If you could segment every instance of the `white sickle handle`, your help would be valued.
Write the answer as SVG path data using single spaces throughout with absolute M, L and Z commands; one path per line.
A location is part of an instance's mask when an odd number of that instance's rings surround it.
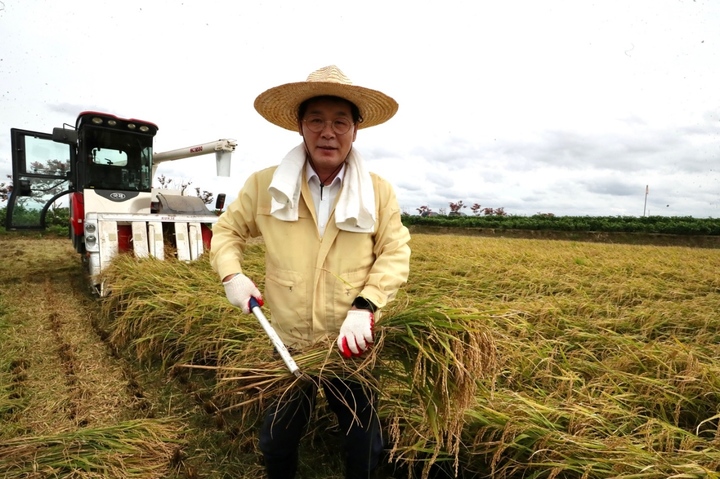
M 249 301 L 250 308 L 262 326 L 268 336 L 271 340 L 275 348 L 279 353 L 290 372 L 300 379 L 302 373 L 279 336 L 263 313 L 257 300 L 252 296 Z

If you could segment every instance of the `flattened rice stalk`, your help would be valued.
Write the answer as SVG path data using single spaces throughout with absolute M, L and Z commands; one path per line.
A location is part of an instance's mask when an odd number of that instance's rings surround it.
M 236 320 L 242 315 L 224 299 L 222 288 L 206 260 L 200 260 L 190 263 L 173 260 L 160 261 L 151 258 L 139 260 L 128 255 L 118 255 L 103 275 L 103 279 L 111 286 L 111 294 L 102 302 L 103 324 L 108 329 L 110 342 L 118 348 L 128 348 L 134 351 L 139 359 L 159 359 L 168 366 L 180 362 L 213 364 L 222 353 L 225 338 L 236 341 L 250 341 L 258 335 L 257 327 L 249 321 Z
M 173 455 L 179 445 L 180 424 L 172 419 L 156 420 L 145 419 L 119 423 L 111 426 L 84 429 L 48 436 L 22 436 L 0 442 L 0 476 L 7 478 L 42 477 L 71 477 L 96 478 L 117 477 L 146 479 L 168 477 Z
M 493 400 L 478 402 L 477 406 L 468 411 L 468 424 L 463 433 L 467 469 L 484 472 L 498 478 L 512 478 L 528 470 L 548 471 L 546 477 L 616 477 L 621 478 L 644 477 L 650 478 L 683 477 L 720 477 L 716 470 L 720 460 L 720 449 L 706 447 L 706 442 L 692 434 L 659 421 L 637 418 L 638 427 L 629 434 L 618 434 L 612 421 L 598 414 L 596 408 L 586 408 L 577 404 L 561 402 L 538 403 L 529 397 L 507 390 L 493 391 Z M 575 434 L 571 433 L 563 426 L 571 420 L 587 424 Z M 675 448 L 666 449 L 666 441 L 671 435 L 679 441 Z M 473 456 L 490 456 L 490 461 L 473 459 Z M 489 462 L 489 470 L 483 470 L 483 466 Z M 676 476 L 680 470 L 688 476 Z

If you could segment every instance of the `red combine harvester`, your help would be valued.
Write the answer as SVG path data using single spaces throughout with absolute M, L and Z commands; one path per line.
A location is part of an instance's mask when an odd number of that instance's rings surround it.
M 236 145 L 235 140 L 221 140 L 162 153 L 153 153 L 153 139 L 159 129 L 155 124 L 141 120 L 119 118 L 109 114 L 87 111 L 78 116 L 75 128 L 54 128 L 53 134 L 11 129 L 13 176 L 13 189 L 8 202 L 6 217 L 6 230 L 45 229 L 47 213 L 62 196 L 69 195 L 70 221 L 69 229 L 74 248 L 82 257 L 95 290 L 101 296 L 107 293 L 98 277 L 115 255 L 121 252 L 132 252 L 139 257 L 151 256 L 164 260 L 167 244 L 179 260 L 193 261 L 209 248 L 212 226 L 217 220 L 217 214 L 209 210 L 201 198 L 194 196 L 183 196 L 179 190 L 151 188 L 158 164 L 169 161 L 216 152 L 217 176 L 229 176 L 231 155 Z M 220 194 L 215 209 L 222 210 L 225 196 Z

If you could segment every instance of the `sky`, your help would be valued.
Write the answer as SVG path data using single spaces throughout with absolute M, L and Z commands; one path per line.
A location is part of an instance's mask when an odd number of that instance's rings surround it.
M 43 132 L 74 122 L 80 111 L 93 110 L 157 123 L 156 153 L 227 138 L 237 140 L 230 177 L 216 177 L 214 154 L 162 164 L 157 173 L 233 199 L 251 172 L 277 164 L 302 138 L 267 122 L 254 110 L 253 101 L 262 91 L 280 84 L 305 80 L 311 71 L 336 64 L 355 84 L 382 91 L 399 102 L 399 112 L 387 123 L 359 131 L 355 145 L 370 169 L 393 183 L 402 211 L 415 215 L 423 205 L 437 212 L 449 212 L 450 202 L 485 208 L 502 208 L 510 215 L 633 216 L 650 215 L 720 218 L 720 0 L 472 0 L 416 1 L 368 0 L 357 2 L 270 0 L 123 0 L 0 0 L 0 183 L 11 173 L 10 127 Z

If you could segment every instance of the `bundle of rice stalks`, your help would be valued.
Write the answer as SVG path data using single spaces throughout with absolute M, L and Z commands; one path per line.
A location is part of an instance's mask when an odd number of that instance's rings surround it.
M 142 358 L 160 358 L 165 366 L 211 370 L 217 378 L 213 401 L 218 408 L 239 413 L 245 423 L 237 426 L 242 430 L 250 429 L 267 403 L 285 393 L 296 381 L 311 380 L 320 383 L 334 377 L 350 378 L 375 391 L 379 399 L 381 418 L 387 426 L 393 446 L 392 457 L 399 462 L 423 460 L 428 468 L 437 460 L 452 458 L 457 469 L 465 411 L 474 404 L 478 379 L 487 376 L 495 367 L 495 347 L 484 321 L 490 315 L 470 308 L 453 309 L 426 302 L 399 302 L 382 317 L 376 328 L 376 342 L 370 353 L 358 359 L 343 359 L 331 340 L 292 355 L 306 377 L 298 379 L 291 375 L 278 356 L 274 354 L 269 340 L 255 318 L 228 305 L 218 280 L 206 260 L 186 264 L 172 261 L 139 260 L 127 257 L 116 260 L 105 276 L 113 291 L 103 307 L 111 340 L 119 347 L 130 347 Z M 259 271 L 252 277 L 262 277 Z
M 496 364 L 496 349 L 489 331 L 483 324 L 490 314 L 467 309 L 451 309 L 424 303 L 418 303 L 385 319 L 383 326 L 384 347 L 381 353 L 382 363 L 380 373 L 390 379 L 400 387 L 393 396 L 388 396 L 386 416 L 389 424 L 393 448 L 392 453 L 407 460 L 425 460 L 424 476 L 441 454 L 453 457 L 456 474 L 459 467 L 459 456 L 466 411 L 475 404 L 478 380 L 493 375 Z
M 5 478 L 63 477 L 92 478 L 122 477 L 143 479 L 169 477 L 172 465 L 171 460 L 177 448 L 174 438 L 179 437 L 179 425 L 167 420 L 135 420 L 110 426 L 84 429 L 50 436 L 22 436 L 0 442 L 0 475 Z
M 229 408 L 250 407 L 261 409 L 264 403 L 283 394 L 297 381 L 309 380 L 321 383 L 335 377 L 357 380 L 374 391 L 379 398 L 381 420 L 388 426 L 391 445 L 391 458 L 405 462 L 424 461 L 426 473 L 435 461 L 452 459 L 457 471 L 466 411 L 475 404 L 478 379 L 491 376 L 495 366 L 495 346 L 487 329 L 483 325 L 489 314 L 471 310 L 456 310 L 420 302 L 384 316 L 376 326 L 376 342 L 369 353 L 358 359 L 343 359 L 331 342 L 321 344 L 295 355 L 294 359 L 306 377 L 298 380 L 290 375 L 281 361 L 266 354 L 265 360 L 258 361 L 263 355 L 253 346 L 236 349 L 227 361 L 214 367 L 219 377 L 217 395 L 228 398 L 223 403 L 230 403 Z

